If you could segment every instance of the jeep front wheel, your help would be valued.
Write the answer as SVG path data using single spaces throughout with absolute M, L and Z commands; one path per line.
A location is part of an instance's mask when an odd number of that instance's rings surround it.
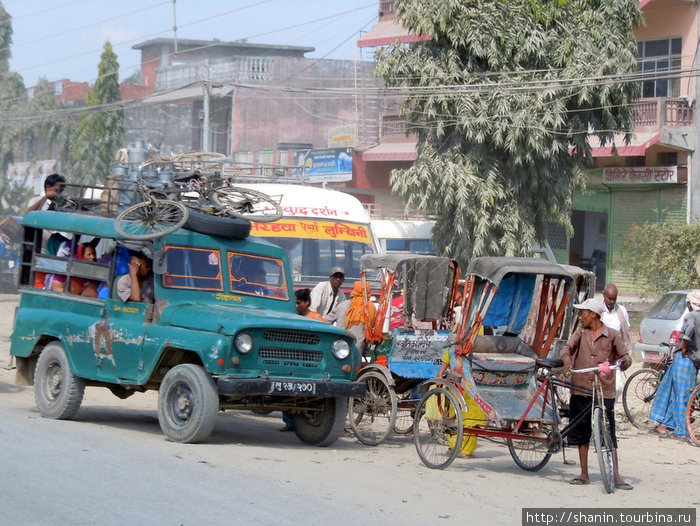
M 344 397 L 328 398 L 319 401 L 317 407 L 298 413 L 291 414 L 296 435 L 303 442 L 313 445 L 324 447 L 331 445 L 342 435 L 347 415 L 348 399 Z
M 173 441 L 181 443 L 191 443 L 204 441 L 211 433 L 215 424 L 219 407 L 219 399 L 214 381 L 208 373 L 200 366 L 192 364 L 181 364 L 171 369 L 165 376 L 159 390 L 158 405 L 158 417 L 160 426 L 165 435 Z
M 60 343 L 52 342 L 47 345 L 40 354 L 35 368 L 34 385 L 34 393 L 37 406 L 42 416 L 55 419 L 71 419 L 79 409 L 84 395 L 85 383 L 83 379 L 75 376 L 71 371 L 65 351 Z

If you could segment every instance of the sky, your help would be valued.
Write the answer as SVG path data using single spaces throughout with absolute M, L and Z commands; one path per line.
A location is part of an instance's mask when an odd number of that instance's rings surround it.
M 140 68 L 140 51 L 132 49 L 133 45 L 157 38 L 174 38 L 173 25 L 177 25 L 177 39 L 187 39 L 231 41 L 245 39 L 251 43 L 306 46 L 317 49 L 307 54 L 309 58 L 355 59 L 371 59 L 371 50 L 360 51 L 356 44 L 359 37 L 373 26 L 377 19 L 379 0 L 174 0 L 59 0 L 0 0 L 5 9 L 12 17 L 13 39 L 11 50 L 10 70 L 22 75 L 26 87 L 34 86 L 42 76 L 51 81 L 62 79 L 93 82 L 97 75 L 97 70 L 104 43 L 109 40 L 117 56 L 120 67 L 120 82 Z

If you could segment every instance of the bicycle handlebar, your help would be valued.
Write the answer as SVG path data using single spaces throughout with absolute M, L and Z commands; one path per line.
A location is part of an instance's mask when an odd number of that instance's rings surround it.
M 575 369 L 568 370 L 572 373 L 579 373 L 596 372 L 600 371 L 600 372 L 604 373 L 610 370 L 615 370 L 620 369 L 621 361 L 616 362 L 618 363 L 612 365 L 605 362 L 596 367 L 587 368 L 575 370 Z

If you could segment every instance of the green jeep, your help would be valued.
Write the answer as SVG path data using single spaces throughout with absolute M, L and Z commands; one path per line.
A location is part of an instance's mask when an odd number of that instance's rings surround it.
M 10 349 L 17 362 L 17 383 L 34 386 L 37 407 L 44 417 L 69 420 L 78 411 L 86 386 L 105 386 L 121 399 L 146 390 L 158 389 L 158 416 L 161 429 L 173 441 L 187 443 L 205 440 L 211 433 L 219 410 L 285 411 L 291 414 L 297 436 L 305 443 L 328 447 L 343 433 L 349 396 L 364 395 L 365 385 L 354 381 L 361 359 L 351 337 L 341 329 L 296 314 L 290 269 L 283 249 L 248 235 L 250 222 L 192 212 L 184 227 L 155 240 L 138 242 L 118 235 L 113 219 L 82 214 L 46 211 L 28 213 L 23 220 L 24 238 L 20 271 L 20 297 Z M 153 304 L 120 299 L 120 275 L 128 273 L 129 256 L 136 253 L 151 259 Z M 88 245 L 93 246 L 94 260 L 80 258 Z M 56 239 L 64 241 L 56 252 Z

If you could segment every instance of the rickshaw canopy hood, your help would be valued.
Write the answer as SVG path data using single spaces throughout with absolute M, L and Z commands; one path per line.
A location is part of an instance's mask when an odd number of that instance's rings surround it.
M 587 277 L 589 282 L 594 275 L 590 272 L 574 266 L 554 263 L 538 258 L 504 257 L 478 257 L 471 260 L 467 269 L 467 275 L 474 275 L 499 285 L 505 276 L 511 273 L 568 277 L 575 280 L 583 276 Z
M 451 258 L 429 255 L 424 255 L 404 253 L 394 253 L 392 254 L 366 254 L 360 257 L 361 270 L 365 270 L 380 269 L 385 268 L 394 271 L 403 263 L 412 262 L 424 262 L 428 261 L 443 262 L 447 264 L 455 262 Z

